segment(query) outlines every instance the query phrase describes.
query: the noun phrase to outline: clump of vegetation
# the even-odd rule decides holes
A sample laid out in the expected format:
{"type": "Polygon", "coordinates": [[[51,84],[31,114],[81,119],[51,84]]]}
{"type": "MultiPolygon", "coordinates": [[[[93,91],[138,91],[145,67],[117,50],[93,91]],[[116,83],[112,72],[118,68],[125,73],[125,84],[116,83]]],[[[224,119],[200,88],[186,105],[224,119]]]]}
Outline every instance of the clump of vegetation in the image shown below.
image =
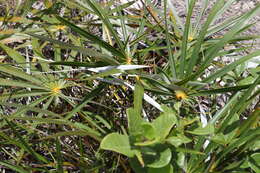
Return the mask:
{"type": "Polygon", "coordinates": [[[251,26],[250,19],[259,13],[260,5],[242,15],[233,17],[217,24],[216,22],[235,0],[218,0],[208,13],[206,4],[195,18],[192,17],[196,0],[187,1],[187,13],[184,24],[170,1],[164,0],[163,7],[157,7],[150,0],[140,1],[143,7],[139,9],[131,8],[135,1],[120,3],[113,1],[98,2],[93,0],[53,0],[35,1],[16,1],[16,6],[8,1],[1,4],[0,67],[0,114],[1,118],[0,145],[0,169],[7,172],[112,172],[163,173],[183,172],[187,173],[228,172],[259,172],[260,155],[259,150],[259,122],[260,108],[257,102],[259,98],[260,67],[249,68],[244,64],[260,54],[259,50],[245,54],[254,45],[243,45],[243,41],[256,40],[259,36],[242,35],[251,26]],[[206,21],[201,25],[202,16],[207,16],[206,21]]]}

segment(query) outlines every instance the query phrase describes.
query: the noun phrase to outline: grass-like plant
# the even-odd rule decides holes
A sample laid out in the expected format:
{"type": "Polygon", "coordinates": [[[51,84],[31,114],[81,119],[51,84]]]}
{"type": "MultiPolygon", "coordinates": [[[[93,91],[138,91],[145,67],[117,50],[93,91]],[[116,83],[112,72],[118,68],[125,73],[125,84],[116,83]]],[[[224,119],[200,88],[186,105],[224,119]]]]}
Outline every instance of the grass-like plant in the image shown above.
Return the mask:
{"type": "Polygon", "coordinates": [[[259,67],[252,69],[246,68],[245,63],[260,55],[259,49],[246,55],[244,51],[250,50],[251,46],[245,46],[243,41],[254,40],[260,36],[244,36],[243,32],[252,26],[250,19],[259,13],[259,5],[244,14],[227,19],[221,23],[215,23],[235,0],[218,0],[207,15],[207,0],[196,18],[192,18],[196,0],[187,1],[187,12],[184,24],[170,1],[163,0],[163,7],[157,8],[150,0],[140,1],[144,8],[136,9],[131,8],[134,1],[122,4],[111,1],[99,2],[92,0],[59,0],[55,1],[45,0],[41,5],[46,8],[40,8],[33,0],[28,0],[12,8],[8,2],[2,5],[5,9],[1,18],[0,47],[2,51],[0,69],[0,103],[1,127],[0,154],[3,159],[0,163],[4,170],[20,172],[113,172],[175,172],[197,173],[208,172],[259,172],[259,105],[255,103],[259,97],[259,67]],[[222,61],[223,57],[228,58],[230,62],[222,61]],[[219,101],[222,96],[226,101],[219,101]],[[206,21],[201,22],[205,15],[206,21]]]}

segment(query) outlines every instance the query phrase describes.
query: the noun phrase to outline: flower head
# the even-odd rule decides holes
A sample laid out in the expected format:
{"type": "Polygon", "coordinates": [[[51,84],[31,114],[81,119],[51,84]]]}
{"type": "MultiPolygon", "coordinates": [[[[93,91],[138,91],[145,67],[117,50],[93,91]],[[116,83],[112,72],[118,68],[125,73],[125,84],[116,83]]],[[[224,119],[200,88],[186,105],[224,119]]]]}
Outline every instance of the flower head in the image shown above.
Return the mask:
{"type": "Polygon", "coordinates": [[[176,90],[175,93],[177,99],[186,99],[188,97],[184,91],[180,90],[176,90]]]}

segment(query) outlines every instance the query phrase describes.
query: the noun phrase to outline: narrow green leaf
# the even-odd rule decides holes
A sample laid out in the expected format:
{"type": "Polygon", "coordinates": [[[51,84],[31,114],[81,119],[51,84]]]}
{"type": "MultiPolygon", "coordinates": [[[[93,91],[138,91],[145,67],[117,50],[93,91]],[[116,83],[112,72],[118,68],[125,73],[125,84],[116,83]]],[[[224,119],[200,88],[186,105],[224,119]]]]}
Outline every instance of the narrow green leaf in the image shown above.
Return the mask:
{"type": "Polygon", "coordinates": [[[48,90],[47,88],[35,85],[35,84],[28,83],[20,80],[21,81],[16,80],[2,79],[0,77],[0,86],[4,86],[17,87],[29,88],[36,89],[48,90]]]}
{"type": "Polygon", "coordinates": [[[57,167],[57,172],[59,173],[63,173],[63,160],[61,150],[61,146],[60,139],[58,138],[56,138],[56,153],[57,167]]]}
{"type": "Polygon", "coordinates": [[[198,91],[197,93],[191,94],[189,95],[194,96],[199,96],[208,95],[217,94],[231,92],[235,92],[240,91],[246,89],[247,89],[252,85],[240,85],[242,86],[227,87],[223,88],[213,89],[198,91]]]}
{"type": "Polygon", "coordinates": [[[91,68],[98,67],[98,65],[96,64],[83,62],[67,61],[57,61],[55,62],[51,62],[50,65],[55,65],[53,66],[58,65],[68,66],[83,67],[87,67],[91,68]]]}
{"type": "Polygon", "coordinates": [[[254,170],[256,173],[260,172],[260,164],[259,166],[260,162],[260,153],[256,153],[252,154],[249,158],[249,164],[250,168],[254,170]]]}
{"type": "Polygon", "coordinates": [[[85,96],[81,103],[80,103],[70,112],[69,113],[66,117],[66,119],[70,119],[74,114],[80,111],[81,111],[82,108],[90,101],[95,97],[100,94],[100,92],[104,89],[106,85],[105,84],[101,84],[101,85],[97,87],[85,96]]]}
{"type": "Polygon", "coordinates": [[[176,148],[176,151],[179,152],[187,153],[201,155],[205,155],[205,153],[198,151],[190,149],[185,148],[181,148],[180,147],[176,148]]]}
{"type": "Polygon", "coordinates": [[[240,137],[235,140],[226,147],[220,152],[216,158],[217,158],[216,163],[217,164],[222,161],[223,157],[225,157],[228,153],[232,152],[235,148],[238,148],[243,145],[247,142],[254,139],[255,141],[259,140],[260,131],[259,127],[258,129],[252,130],[251,129],[250,133],[247,133],[247,134],[240,137]]]}
{"type": "Polygon", "coordinates": [[[100,46],[104,48],[110,52],[115,56],[117,56],[121,58],[125,59],[125,55],[121,52],[119,51],[115,48],[106,42],[102,40],[98,37],[92,34],[91,34],[75,25],[63,18],[58,16],[56,16],[57,19],[64,24],[68,26],[75,32],[83,36],[91,41],[92,41],[100,46]]]}
{"type": "Polygon", "coordinates": [[[21,98],[31,97],[32,96],[49,95],[50,93],[46,91],[45,92],[39,91],[32,91],[29,93],[28,94],[28,90],[23,90],[20,92],[8,93],[0,95],[0,101],[7,100],[5,99],[21,98]]]}
{"type": "Polygon", "coordinates": [[[257,13],[260,8],[260,4],[259,4],[252,10],[245,14],[241,20],[234,25],[230,31],[228,31],[220,41],[206,53],[205,57],[207,57],[207,59],[203,63],[198,71],[196,76],[197,76],[203,72],[208,66],[214,58],[218,51],[222,49],[223,45],[224,45],[235,36],[238,31],[245,25],[246,21],[247,21],[252,17],[257,14],[257,13]]]}
{"type": "Polygon", "coordinates": [[[16,130],[15,127],[16,125],[14,123],[10,122],[6,119],[6,123],[7,122],[9,126],[18,138],[19,141],[30,154],[36,159],[44,163],[48,163],[48,160],[33,150],[29,145],[23,138],[16,130]]]}
{"type": "Polygon", "coordinates": [[[226,33],[218,42],[207,51],[205,57],[206,57],[205,61],[202,62],[200,68],[193,74],[192,74],[183,80],[175,84],[180,85],[187,83],[188,81],[197,79],[197,77],[199,77],[210,64],[216,56],[226,43],[234,38],[239,30],[244,26],[247,21],[251,19],[254,15],[256,15],[258,11],[260,8],[260,4],[258,4],[255,8],[243,15],[243,17],[233,26],[231,30],[226,33]]]}
{"type": "Polygon", "coordinates": [[[15,62],[19,64],[23,67],[26,67],[26,64],[25,57],[24,57],[18,52],[13,49],[9,48],[10,47],[3,45],[5,44],[0,43],[0,47],[15,61],[17,61],[15,62]]]}
{"type": "Polygon", "coordinates": [[[260,107],[256,107],[256,110],[250,115],[249,116],[246,120],[243,121],[242,125],[240,125],[238,129],[237,128],[237,132],[236,135],[239,136],[241,134],[247,133],[253,125],[257,123],[260,116],[260,107]]]}
{"type": "Polygon", "coordinates": [[[121,56],[118,56],[124,58],[125,56],[124,50],[124,46],[119,37],[117,32],[116,31],[113,27],[108,17],[107,13],[104,9],[104,8],[99,5],[94,1],[90,0],[85,0],[92,9],[100,18],[102,21],[106,26],[113,36],[120,49],[123,53],[120,52],[121,56]]]}
{"type": "Polygon", "coordinates": [[[259,84],[260,80],[260,75],[251,86],[244,92],[239,101],[238,104],[237,103],[226,117],[221,124],[221,126],[218,130],[218,132],[223,132],[224,130],[228,125],[228,124],[232,117],[233,116],[239,111],[240,111],[242,106],[246,101],[248,98],[252,93],[256,86],[259,84]]]}
{"type": "Polygon", "coordinates": [[[164,12],[165,28],[165,32],[167,45],[169,57],[168,59],[170,60],[170,66],[173,78],[177,78],[176,70],[176,66],[175,61],[173,54],[173,50],[172,52],[173,48],[171,46],[170,35],[168,30],[169,26],[168,28],[167,12],[167,4],[166,0],[164,0],[164,12]]]}
{"type": "Polygon", "coordinates": [[[74,50],[79,52],[85,55],[89,56],[94,57],[110,64],[114,65],[119,64],[118,62],[109,55],[98,52],[89,48],[81,47],[66,43],[50,38],[43,36],[30,33],[28,35],[35,37],[41,40],[47,41],[51,43],[59,45],[61,48],[74,50]]]}
{"type": "Polygon", "coordinates": [[[21,70],[20,70],[17,68],[5,65],[0,65],[0,71],[7,73],[16,77],[22,78],[23,79],[27,81],[30,81],[36,84],[40,84],[41,86],[42,82],[42,81],[36,78],[31,75],[27,74],[21,70]]]}
{"type": "MultiPolygon", "coordinates": [[[[33,121],[37,121],[39,123],[55,124],[59,124],[68,125],[83,131],[86,135],[91,137],[97,140],[97,141],[101,141],[100,134],[100,133],[91,128],[84,124],[80,123],[73,123],[69,121],[62,119],[43,118],[26,117],[16,116],[8,116],[7,119],[11,120],[15,119],[22,120],[33,121]]],[[[1,117],[3,117],[4,116],[0,116],[1,117]]]]}
{"type": "Polygon", "coordinates": [[[189,3],[188,9],[188,13],[186,19],[185,27],[184,30],[184,34],[182,40],[181,52],[180,61],[180,69],[179,74],[180,72],[180,77],[183,77],[185,68],[186,57],[187,53],[187,47],[189,34],[191,23],[191,18],[193,10],[193,9],[195,5],[196,0],[191,0],[189,3]]]}
{"type": "Polygon", "coordinates": [[[195,65],[198,60],[201,47],[207,33],[208,28],[214,19],[214,18],[220,9],[224,4],[224,0],[220,0],[218,1],[217,1],[211,10],[211,11],[206,21],[201,30],[197,39],[197,41],[194,49],[193,50],[189,63],[189,65],[185,68],[187,68],[187,72],[186,76],[190,75],[193,70],[193,69],[195,65]]]}
{"type": "MultiPolygon", "coordinates": [[[[45,114],[50,116],[57,117],[61,117],[60,115],[50,111],[35,107],[31,106],[24,105],[20,104],[10,103],[4,102],[0,102],[0,105],[15,107],[19,108],[23,110],[23,112],[31,111],[45,114]]],[[[8,118],[12,118],[13,116],[15,117],[18,113],[16,112],[12,115],[8,116],[8,118]]],[[[42,98],[45,99],[46,99],[46,97],[42,98]]],[[[20,111],[19,109],[18,111],[20,111]]],[[[21,112],[20,114],[22,114],[21,112]]]]}
{"type": "Polygon", "coordinates": [[[227,114],[238,101],[238,99],[241,95],[242,94],[238,92],[238,93],[235,94],[222,109],[217,112],[209,122],[209,124],[214,124],[221,118],[227,114]]]}
{"type": "Polygon", "coordinates": [[[219,77],[220,77],[230,71],[234,69],[241,64],[253,58],[254,57],[259,56],[260,54],[260,50],[258,50],[254,52],[249,54],[249,55],[244,56],[244,57],[239,59],[228,65],[222,68],[216,72],[212,74],[203,80],[202,82],[210,82],[218,78],[219,77]]]}
{"type": "Polygon", "coordinates": [[[208,135],[213,134],[215,130],[214,125],[209,124],[205,127],[200,127],[192,131],[186,131],[186,132],[197,135],[208,135]]]}
{"type": "Polygon", "coordinates": [[[2,165],[10,169],[19,173],[28,173],[28,171],[27,171],[23,168],[20,166],[10,163],[6,161],[0,161],[0,165],[2,165]]]}
{"type": "Polygon", "coordinates": [[[58,132],[56,133],[55,134],[44,137],[43,137],[39,140],[45,140],[59,137],[66,136],[86,136],[88,135],[84,132],[86,131],[80,130],[75,130],[73,131],[58,132]]]}

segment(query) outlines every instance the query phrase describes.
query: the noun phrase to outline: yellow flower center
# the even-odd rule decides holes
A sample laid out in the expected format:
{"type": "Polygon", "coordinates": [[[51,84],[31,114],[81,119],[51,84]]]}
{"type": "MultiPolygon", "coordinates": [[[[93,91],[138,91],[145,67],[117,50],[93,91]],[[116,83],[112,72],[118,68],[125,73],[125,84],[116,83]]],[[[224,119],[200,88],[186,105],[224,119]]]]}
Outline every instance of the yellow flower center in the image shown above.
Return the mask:
{"type": "Polygon", "coordinates": [[[62,25],[57,25],[55,28],[58,30],[65,30],[66,28],[66,26],[62,25]]]}
{"type": "Polygon", "coordinates": [[[191,36],[189,36],[188,39],[189,42],[193,40],[194,38],[191,36]]]}
{"type": "Polygon", "coordinates": [[[51,89],[52,94],[55,95],[59,94],[61,92],[61,88],[59,87],[55,87],[51,89]]]}
{"type": "Polygon", "coordinates": [[[127,58],[126,61],[126,63],[130,65],[132,61],[132,59],[131,58],[127,58]]]}
{"type": "Polygon", "coordinates": [[[181,91],[182,90],[178,90],[176,91],[175,92],[176,98],[179,99],[186,99],[188,97],[185,92],[181,91]]]}

